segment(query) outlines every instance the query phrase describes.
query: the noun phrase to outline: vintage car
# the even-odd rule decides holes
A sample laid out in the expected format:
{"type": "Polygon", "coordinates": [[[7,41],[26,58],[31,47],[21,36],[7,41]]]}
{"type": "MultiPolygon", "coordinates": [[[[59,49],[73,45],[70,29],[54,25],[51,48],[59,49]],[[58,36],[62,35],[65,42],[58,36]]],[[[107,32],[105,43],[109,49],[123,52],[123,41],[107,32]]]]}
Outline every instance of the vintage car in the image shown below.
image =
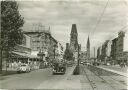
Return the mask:
{"type": "Polygon", "coordinates": [[[65,74],[66,70],[66,64],[64,63],[54,63],[53,66],[53,74],[65,74]]]}
{"type": "Polygon", "coordinates": [[[24,64],[20,65],[17,69],[18,74],[19,73],[24,72],[30,72],[31,70],[30,66],[27,64],[24,64]]]}

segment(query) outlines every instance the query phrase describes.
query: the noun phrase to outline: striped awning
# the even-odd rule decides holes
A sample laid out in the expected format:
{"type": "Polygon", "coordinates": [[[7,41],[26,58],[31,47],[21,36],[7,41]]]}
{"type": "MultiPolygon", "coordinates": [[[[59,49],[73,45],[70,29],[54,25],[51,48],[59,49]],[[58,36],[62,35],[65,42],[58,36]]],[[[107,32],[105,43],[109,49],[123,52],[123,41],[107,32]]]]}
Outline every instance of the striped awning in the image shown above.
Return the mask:
{"type": "Polygon", "coordinates": [[[24,53],[23,53],[12,51],[11,56],[13,58],[32,58],[30,59],[34,58],[39,59],[39,57],[37,56],[24,53]]]}
{"type": "Polygon", "coordinates": [[[18,52],[12,51],[11,56],[13,58],[28,58],[28,55],[27,54],[18,52]]]}

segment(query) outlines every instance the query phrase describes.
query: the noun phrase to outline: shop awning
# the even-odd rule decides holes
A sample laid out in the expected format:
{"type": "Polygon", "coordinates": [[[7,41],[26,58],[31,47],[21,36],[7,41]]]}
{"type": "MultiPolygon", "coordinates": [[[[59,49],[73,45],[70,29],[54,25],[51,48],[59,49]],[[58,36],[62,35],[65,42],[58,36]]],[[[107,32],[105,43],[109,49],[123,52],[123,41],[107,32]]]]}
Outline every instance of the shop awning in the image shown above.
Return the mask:
{"type": "Polygon", "coordinates": [[[29,54],[23,53],[12,51],[11,56],[13,58],[35,58],[39,59],[39,57],[35,55],[31,55],[29,54]]]}
{"type": "Polygon", "coordinates": [[[12,51],[11,56],[13,58],[28,58],[28,55],[27,54],[18,52],[12,51]]]}

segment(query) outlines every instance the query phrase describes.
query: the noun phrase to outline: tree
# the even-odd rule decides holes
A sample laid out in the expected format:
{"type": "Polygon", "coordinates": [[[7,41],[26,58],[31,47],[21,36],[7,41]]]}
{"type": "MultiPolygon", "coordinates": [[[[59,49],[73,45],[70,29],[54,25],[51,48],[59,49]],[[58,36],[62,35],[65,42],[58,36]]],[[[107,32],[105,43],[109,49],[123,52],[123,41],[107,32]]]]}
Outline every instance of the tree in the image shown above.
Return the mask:
{"type": "Polygon", "coordinates": [[[64,53],[64,57],[63,58],[69,61],[73,60],[73,53],[70,49],[66,49],[64,53]]]}
{"type": "Polygon", "coordinates": [[[14,49],[14,48],[17,44],[21,44],[22,43],[23,35],[21,27],[23,26],[24,22],[23,16],[22,18],[21,16],[18,9],[18,5],[16,1],[1,1],[1,43],[0,47],[1,51],[1,62],[0,69],[2,72],[2,55],[3,51],[7,53],[8,55],[10,51],[14,49]]]}

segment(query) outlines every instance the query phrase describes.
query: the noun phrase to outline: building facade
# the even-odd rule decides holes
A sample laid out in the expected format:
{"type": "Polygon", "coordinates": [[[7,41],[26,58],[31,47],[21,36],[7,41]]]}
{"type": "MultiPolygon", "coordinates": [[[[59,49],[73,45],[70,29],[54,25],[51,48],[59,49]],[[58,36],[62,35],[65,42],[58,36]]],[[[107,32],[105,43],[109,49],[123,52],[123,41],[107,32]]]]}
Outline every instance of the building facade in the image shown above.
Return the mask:
{"type": "Polygon", "coordinates": [[[105,65],[107,63],[108,55],[107,57],[107,52],[108,44],[109,40],[106,40],[102,46],[101,55],[101,60],[105,65]]]}
{"type": "Polygon", "coordinates": [[[117,56],[116,58],[118,61],[119,64],[123,59],[123,55],[124,43],[124,39],[125,33],[122,31],[121,30],[118,34],[117,47],[117,54],[116,52],[117,56]]]}
{"type": "Polygon", "coordinates": [[[54,60],[52,59],[56,58],[57,49],[58,45],[57,46],[58,43],[56,39],[52,37],[52,36],[49,30],[39,30],[37,31],[36,29],[35,31],[31,31],[25,32],[24,33],[31,37],[31,47],[30,45],[32,52],[32,54],[38,57],[42,58],[43,61],[46,61],[46,59],[54,60]]]}
{"type": "Polygon", "coordinates": [[[13,50],[12,53],[12,54],[11,58],[16,60],[17,58],[17,62],[19,59],[23,59],[21,60],[25,59],[29,59],[30,54],[31,56],[31,51],[30,44],[31,38],[25,34],[23,34],[23,38],[22,43],[21,45],[16,45],[13,50]]]}
{"type": "Polygon", "coordinates": [[[118,38],[114,38],[112,41],[111,50],[111,54],[112,60],[116,63],[117,62],[116,59],[117,54],[116,56],[117,50],[117,42],[118,38]]]}
{"type": "Polygon", "coordinates": [[[97,60],[100,61],[101,59],[101,47],[98,47],[97,52],[97,60]]]}

